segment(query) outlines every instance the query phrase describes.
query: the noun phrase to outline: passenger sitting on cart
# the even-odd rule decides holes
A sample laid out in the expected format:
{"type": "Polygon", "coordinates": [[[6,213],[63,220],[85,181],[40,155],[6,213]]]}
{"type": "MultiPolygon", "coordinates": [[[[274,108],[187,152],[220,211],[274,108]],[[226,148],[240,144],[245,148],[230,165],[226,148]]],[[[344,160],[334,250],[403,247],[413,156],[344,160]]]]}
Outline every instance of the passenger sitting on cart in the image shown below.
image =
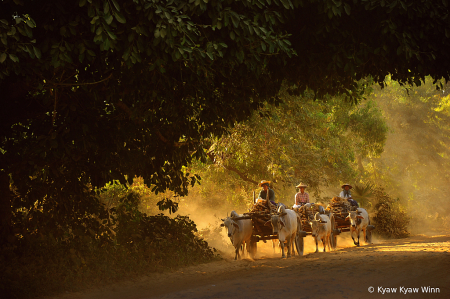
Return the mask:
{"type": "Polygon", "coordinates": [[[274,190],[270,188],[270,181],[262,180],[259,184],[259,186],[263,188],[260,192],[258,198],[264,199],[265,200],[267,196],[267,192],[269,195],[269,200],[273,205],[277,206],[277,204],[275,202],[275,195],[274,190]]]}
{"type": "Polygon", "coordinates": [[[306,191],[305,193],[305,188],[309,187],[301,182],[300,184],[295,187],[300,189],[300,191],[295,196],[295,203],[293,207],[294,209],[299,208],[304,205],[310,202],[309,197],[309,195],[306,191]]]}
{"type": "Polygon", "coordinates": [[[340,187],[343,188],[343,189],[339,195],[339,197],[349,200],[347,201],[353,206],[357,208],[359,207],[359,205],[352,197],[350,189],[352,189],[352,186],[349,184],[344,184],[340,187]]]}

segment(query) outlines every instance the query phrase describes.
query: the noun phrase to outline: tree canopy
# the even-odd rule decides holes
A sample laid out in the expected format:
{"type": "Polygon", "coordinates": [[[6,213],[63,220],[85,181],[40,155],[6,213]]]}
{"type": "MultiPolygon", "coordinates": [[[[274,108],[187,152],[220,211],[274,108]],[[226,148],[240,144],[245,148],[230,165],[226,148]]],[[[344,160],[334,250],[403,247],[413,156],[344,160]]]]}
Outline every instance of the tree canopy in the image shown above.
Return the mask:
{"type": "Polygon", "coordinates": [[[188,184],[194,184],[197,178],[181,168],[195,158],[205,158],[204,149],[210,146],[208,139],[213,135],[219,136],[235,124],[246,119],[265,102],[278,103],[277,95],[284,79],[294,92],[313,90],[316,96],[344,93],[353,102],[361,95],[357,80],[369,75],[381,84],[388,73],[402,82],[418,82],[427,75],[449,79],[450,61],[450,27],[448,2],[355,0],[349,1],[254,0],[250,1],[219,0],[169,1],[125,0],[35,1],[5,0],[0,3],[0,76],[1,106],[0,167],[3,190],[9,177],[14,183],[14,194],[2,193],[3,213],[11,213],[10,202],[14,202],[14,209],[41,207],[60,221],[70,221],[65,215],[83,215],[92,202],[83,199],[93,186],[101,186],[113,179],[124,181],[124,174],[130,180],[136,175],[143,176],[146,182],[153,185],[156,192],[170,189],[179,194],[186,194],[188,184]]]}
{"type": "MultiPolygon", "coordinates": [[[[308,190],[317,198],[323,189],[333,184],[338,186],[344,181],[353,181],[357,176],[356,158],[375,157],[382,153],[388,130],[380,110],[373,101],[365,101],[351,107],[343,106],[340,97],[329,98],[325,101],[313,101],[312,95],[292,96],[285,90],[279,94],[284,103],[277,106],[269,105],[256,111],[248,121],[238,124],[226,135],[218,139],[207,152],[216,166],[212,168],[197,166],[200,171],[210,177],[213,171],[227,170],[227,175],[221,174],[221,179],[214,180],[218,186],[219,182],[226,186],[242,186],[236,189],[246,189],[247,197],[242,200],[249,202],[248,194],[257,187],[257,183],[264,178],[273,182],[271,186],[276,190],[277,200],[286,204],[291,204],[296,185],[301,181],[309,186],[308,190]]],[[[219,194],[231,195],[221,191],[219,194]]]]}

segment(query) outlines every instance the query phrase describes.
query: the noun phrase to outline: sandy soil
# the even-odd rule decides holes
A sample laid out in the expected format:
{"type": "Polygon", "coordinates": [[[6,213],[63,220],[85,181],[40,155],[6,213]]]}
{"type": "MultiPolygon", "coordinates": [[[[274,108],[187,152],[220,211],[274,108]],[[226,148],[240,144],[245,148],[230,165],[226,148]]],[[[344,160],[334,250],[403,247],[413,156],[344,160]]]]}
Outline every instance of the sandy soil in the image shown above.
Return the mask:
{"type": "Polygon", "coordinates": [[[152,274],[134,281],[125,282],[105,288],[78,293],[67,294],[52,299],[136,299],[159,298],[285,298],[437,298],[450,298],[450,235],[432,236],[421,235],[403,239],[383,241],[379,240],[370,245],[354,246],[348,236],[339,238],[337,251],[314,253],[315,247],[310,236],[306,237],[305,256],[282,259],[278,252],[274,255],[270,244],[258,243],[258,254],[255,260],[247,258],[239,261],[233,261],[229,255],[220,261],[184,268],[172,273],[152,274]],[[383,288],[396,288],[396,293],[389,293],[383,288]],[[422,287],[432,287],[427,292],[422,287]],[[373,293],[369,292],[369,287],[373,287],[373,293]]]}

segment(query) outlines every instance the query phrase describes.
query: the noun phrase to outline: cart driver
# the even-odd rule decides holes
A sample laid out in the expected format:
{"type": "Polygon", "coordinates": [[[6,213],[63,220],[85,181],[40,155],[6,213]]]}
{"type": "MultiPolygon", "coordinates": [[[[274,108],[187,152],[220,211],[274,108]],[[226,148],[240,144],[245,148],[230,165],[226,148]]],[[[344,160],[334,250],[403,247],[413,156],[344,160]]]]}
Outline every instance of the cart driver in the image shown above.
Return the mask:
{"type": "Polygon", "coordinates": [[[274,205],[276,205],[275,200],[275,195],[274,190],[270,188],[270,181],[262,180],[259,184],[260,187],[262,187],[262,189],[259,194],[258,198],[265,199],[266,199],[267,195],[267,193],[269,194],[269,198],[270,202],[274,205]]]}
{"type": "Polygon", "coordinates": [[[309,198],[309,194],[304,190],[308,187],[306,184],[301,183],[295,187],[300,189],[298,193],[295,196],[295,203],[293,207],[294,209],[297,208],[298,208],[310,202],[309,198]]]}
{"type": "Polygon", "coordinates": [[[352,189],[352,186],[349,184],[343,184],[341,187],[343,190],[340,192],[339,197],[346,199],[347,199],[351,206],[359,207],[359,205],[352,197],[350,189],[352,189]]]}

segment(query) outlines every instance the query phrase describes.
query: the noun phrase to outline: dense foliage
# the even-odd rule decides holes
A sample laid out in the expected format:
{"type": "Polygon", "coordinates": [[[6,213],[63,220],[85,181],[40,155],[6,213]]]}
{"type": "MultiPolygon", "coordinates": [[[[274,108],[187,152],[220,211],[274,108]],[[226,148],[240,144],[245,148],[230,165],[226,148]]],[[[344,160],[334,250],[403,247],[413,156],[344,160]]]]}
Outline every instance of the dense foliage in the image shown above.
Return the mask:
{"type": "MultiPolygon", "coordinates": [[[[72,1],[2,0],[0,8],[0,243],[14,254],[22,254],[44,242],[36,241],[43,236],[60,249],[70,240],[71,248],[92,238],[98,246],[115,238],[132,237],[127,231],[143,229],[136,223],[147,223],[144,216],[126,209],[132,203],[124,201],[120,210],[110,210],[94,191],[113,180],[130,183],[135,176],[141,176],[155,193],[170,190],[176,195],[185,195],[189,186],[195,185],[199,178],[186,168],[192,162],[206,163],[205,151],[221,136],[252,117],[254,110],[264,114],[268,106],[283,114],[288,106],[270,106],[281,103],[279,92],[284,81],[292,94],[312,93],[304,111],[312,115],[317,129],[307,130],[289,127],[288,121],[271,120],[270,126],[280,126],[279,142],[284,142],[286,151],[275,151],[281,162],[252,162],[254,166],[268,164],[274,166],[255,176],[279,176],[281,182],[292,183],[298,177],[306,178],[311,184],[320,181],[316,168],[322,168],[331,179],[340,170],[338,180],[349,177],[352,170],[348,165],[354,154],[364,157],[379,152],[382,138],[372,143],[364,134],[373,126],[382,129],[368,135],[382,137],[383,129],[377,118],[369,104],[349,119],[331,119],[344,124],[326,126],[330,112],[321,104],[315,109],[311,98],[327,98],[326,93],[338,96],[332,106],[339,112],[350,101],[356,102],[364,92],[358,80],[370,75],[380,84],[389,72],[395,80],[419,83],[426,74],[449,80],[450,60],[450,25],[448,2],[385,0],[320,1],[314,0],[197,0],[193,1],[175,0],[86,0],[72,1]],[[282,154],[305,150],[297,144],[287,144],[287,135],[296,133],[308,137],[306,149],[314,171],[305,171],[300,154],[289,160],[282,154]],[[341,136],[346,129],[358,136],[354,149],[337,150],[341,137],[331,138],[327,130],[341,136]],[[111,212],[123,220],[114,234],[110,232],[111,212]],[[373,125],[359,127],[359,121],[376,120],[373,125]]],[[[159,207],[175,210],[176,206],[163,198],[159,207]]],[[[244,160],[237,158],[236,166],[247,167],[244,160]]],[[[292,102],[292,109],[303,109],[299,103],[292,102]]],[[[274,154],[261,152],[266,159],[274,154]]],[[[299,120],[302,127],[308,120],[299,120]]],[[[263,140],[254,139],[263,146],[263,140]]]]}
{"type": "MultiPolygon", "coordinates": [[[[47,209],[54,211],[57,204],[64,206],[66,216],[77,210],[95,206],[85,191],[85,185],[102,186],[113,179],[124,181],[124,173],[130,178],[140,175],[158,191],[170,189],[180,194],[186,194],[188,184],[194,184],[198,178],[181,170],[195,157],[204,159],[204,148],[211,134],[220,135],[231,125],[248,118],[266,100],[275,100],[283,79],[303,90],[310,87],[316,95],[340,92],[355,100],[360,96],[356,80],[370,74],[380,83],[389,72],[397,80],[418,82],[427,74],[448,78],[448,39],[443,38],[450,31],[447,0],[436,3],[417,1],[258,1],[133,1],[97,0],[70,2],[4,0],[0,12],[0,54],[1,70],[0,87],[2,91],[0,167],[3,181],[8,174],[14,182],[20,200],[13,208],[32,209],[36,200],[42,207],[44,195],[47,209]]],[[[11,199],[4,195],[1,200],[8,206],[11,199]]]]}
{"type": "Polygon", "coordinates": [[[229,134],[217,140],[210,149],[208,153],[214,161],[216,168],[228,170],[228,176],[223,176],[221,182],[225,185],[243,185],[248,191],[257,188],[257,183],[262,179],[270,180],[277,193],[277,200],[290,204],[295,193],[295,186],[301,181],[309,185],[309,192],[313,192],[317,195],[327,186],[356,178],[358,174],[356,167],[357,157],[361,159],[370,156],[379,156],[383,149],[388,130],[380,111],[373,101],[363,101],[359,106],[343,107],[339,98],[329,98],[323,101],[313,101],[311,94],[302,96],[290,96],[286,91],[280,94],[284,102],[278,106],[268,105],[255,112],[250,120],[236,125],[229,134]]]}
{"type": "MultiPolygon", "coordinates": [[[[0,287],[2,298],[35,298],[36,296],[65,291],[75,291],[88,287],[112,282],[116,280],[138,275],[144,275],[150,272],[188,265],[195,263],[209,261],[215,257],[215,253],[203,239],[199,237],[195,223],[186,216],[168,217],[161,214],[152,216],[148,216],[139,211],[140,195],[131,189],[123,193],[111,207],[103,220],[91,216],[88,220],[83,219],[84,229],[78,231],[72,230],[66,231],[64,235],[55,235],[59,231],[48,227],[47,223],[41,221],[42,228],[24,236],[15,246],[3,246],[0,252],[0,287]]],[[[118,186],[106,186],[101,200],[105,200],[118,186]]]]}
{"type": "Polygon", "coordinates": [[[394,238],[403,238],[409,236],[408,226],[410,219],[404,207],[400,204],[399,199],[395,199],[388,195],[383,188],[379,187],[374,189],[375,202],[374,211],[375,216],[371,219],[376,228],[374,232],[376,234],[383,237],[394,238]]]}
{"type": "Polygon", "coordinates": [[[312,88],[321,94],[338,90],[354,96],[354,92],[348,91],[349,86],[357,86],[355,81],[370,75],[376,82],[383,84],[386,75],[391,74],[394,81],[420,84],[427,74],[437,79],[444,77],[449,80],[450,54],[448,50],[450,41],[450,32],[449,1],[363,0],[336,0],[316,1],[292,1],[299,4],[285,24],[285,29],[292,34],[292,46],[298,55],[289,60],[289,67],[277,69],[287,78],[298,85],[301,90],[306,87],[312,88]]]}

